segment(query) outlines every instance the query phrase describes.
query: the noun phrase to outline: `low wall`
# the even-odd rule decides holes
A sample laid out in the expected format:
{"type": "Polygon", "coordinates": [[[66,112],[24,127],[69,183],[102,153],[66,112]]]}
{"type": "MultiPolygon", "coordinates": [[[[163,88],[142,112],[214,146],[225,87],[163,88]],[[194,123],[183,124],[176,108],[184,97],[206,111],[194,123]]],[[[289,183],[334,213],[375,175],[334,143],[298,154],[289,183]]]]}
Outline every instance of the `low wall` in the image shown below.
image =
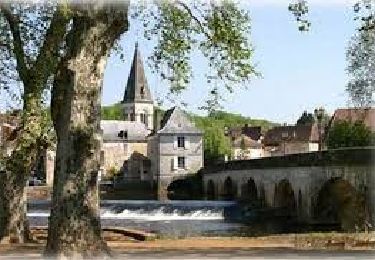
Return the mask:
{"type": "Polygon", "coordinates": [[[365,148],[341,149],[307,153],[294,154],[283,156],[268,157],[249,160],[238,160],[221,163],[206,168],[202,171],[206,174],[218,173],[221,171],[232,170],[259,169],[274,168],[297,167],[327,166],[350,165],[374,165],[375,161],[375,147],[367,147],[365,148]]]}

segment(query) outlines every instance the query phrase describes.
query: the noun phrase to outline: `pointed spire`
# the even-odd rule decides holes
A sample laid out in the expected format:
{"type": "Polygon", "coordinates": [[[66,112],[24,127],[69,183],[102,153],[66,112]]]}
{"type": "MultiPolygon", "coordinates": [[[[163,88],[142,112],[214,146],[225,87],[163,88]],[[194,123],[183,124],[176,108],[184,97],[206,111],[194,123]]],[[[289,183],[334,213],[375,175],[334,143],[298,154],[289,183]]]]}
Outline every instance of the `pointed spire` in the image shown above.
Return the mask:
{"type": "Polygon", "coordinates": [[[133,58],[132,65],[128,79],[126,88],[124,96],[123,103],[129,103],[140,102],[153,103],[150,90],[149,89],[146,78],[142,58],[140,52],[138,49],[138,42],[136,42],[135,45],[134,57],[133,58]]]}

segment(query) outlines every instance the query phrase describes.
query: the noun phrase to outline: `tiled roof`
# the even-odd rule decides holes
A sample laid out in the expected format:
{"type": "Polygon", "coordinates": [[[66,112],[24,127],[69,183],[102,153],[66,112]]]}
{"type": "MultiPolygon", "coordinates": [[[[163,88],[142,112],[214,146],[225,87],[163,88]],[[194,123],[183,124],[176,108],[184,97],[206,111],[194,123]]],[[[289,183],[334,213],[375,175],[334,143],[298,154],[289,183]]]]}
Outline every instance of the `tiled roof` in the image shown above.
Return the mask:
{"type": "Polygon", "coordinates": [[[315,124],[309,124],[307,125],[283,126],[275,127],[271,129],[265,134],[264,143],[266,145],[278,145],[282,142],[319,142],[319,135],[318,126],[315,124]]]}
{"type": "Polygon", "coordinates": [[[166,111],[161,122],[161,129],[156,133],[161,134],[172,134],[177,133],[198,134],[202,134],[202,131],[197,128],[194,124],[194,123],[190,121],[187,115],[183,111],[176,107],[174,107],[166,111]]]}
{"type": "Polygon", "coordinates": [[[141,55],[138,49],[138,45],[136,44],[133,60],[125,91],[123,101],[123,103],[143,102],[152,103],[152,99],[150,90],[148,86],[141,55]]]}
{"type": "Polygon", "coordinates": [[[331,125],[338,121],[348,121],[353,123],[357,121],[361,121],[362,122],[373,131],[375,131],[375,108],[350,108],[346,109],[337,109],[332,117],[330,125],[331,125]]]}
{"type": "Polygon", "coordinates": [[[242,148],[243,145],[246,148],[260,148],[263,146],[257,141],[256,141],[245,135],[241,135],[241,136],[236,137],[234,141],[232,142],[232,146],[236,148],[242,148]]]}
{"type": "Polygon", "coordinates": [[[229,128],[228,131],[228,135],[233,138],[240,137],[238,136],[245,135],[249,137],[254,140],[259,140],[261,136],[261,127],[259,126],[253,126],[243,125],[245,126],[233,127],[229,128]]]}
{"type": "Polygon", "coordinates": [[[144,141],[150,132],[143,123],[132,121],[105,120],[101,120],[101,128],[103,132],[103,142],[114,141],[126,140],[135,141],[144,141]],[[127,138],[125,139],[119,136],[121,131],[127,131],[127,138]]]}

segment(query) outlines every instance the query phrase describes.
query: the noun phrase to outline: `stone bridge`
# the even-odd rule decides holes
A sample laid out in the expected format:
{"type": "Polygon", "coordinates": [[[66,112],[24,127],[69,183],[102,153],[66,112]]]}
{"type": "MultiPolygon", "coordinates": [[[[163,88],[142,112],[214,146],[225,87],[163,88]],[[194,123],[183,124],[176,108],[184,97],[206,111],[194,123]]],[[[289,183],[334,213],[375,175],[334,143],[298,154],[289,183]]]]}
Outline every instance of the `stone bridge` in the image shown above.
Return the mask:
{"type": "Polygon", "coordinates": [[[362,228],[370,223],[375,226],[375,172],[374,163],[375,148],[361,148],[326,151],[302,154],[297,154],[280,157],[273,157],[243,161],[232,161],[217,165],[203,170],[203,182],[205,195],[207,199],[241,200],[250,201],[261,207],[280,208],[286,208],[289,213],[304,221],[311,222],[322,220],[329,222],[338,222],[343,226],[352,228],[356,226],[362,228]]]}

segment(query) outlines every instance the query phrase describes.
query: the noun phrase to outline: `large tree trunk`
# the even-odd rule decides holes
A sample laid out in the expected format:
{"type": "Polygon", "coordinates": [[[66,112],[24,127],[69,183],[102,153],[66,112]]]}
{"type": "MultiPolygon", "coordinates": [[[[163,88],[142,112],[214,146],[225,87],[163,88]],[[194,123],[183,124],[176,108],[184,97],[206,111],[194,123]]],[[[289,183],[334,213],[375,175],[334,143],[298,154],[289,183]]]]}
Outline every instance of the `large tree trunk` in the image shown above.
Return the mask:
{"type": "Polygon", "coordinates": [[[65,58],[61,63],[55,78],[52,100],[52,115],[58,140],[51,215],[49,221],[49,227],[46,254],[61,257],[91,257],[100,255],[106,252],[106,245],[102,238],[101,233],[99,199],[97,177],[100,166],[100,158],[101,136],[100,123],[101,91],[103,79],[103,74],[108,54],[116,40],[127,28],[127,6],[117,6],[116,10],[109,7],[94,8],[90,5],[86,10],[81,9],[73,19],[73,26],[67,40],[68,51],[65,58]]]}
{"type": "MultiPolygon", "coordinates": [[[[10,34],[12,35],[13,47],[9,51],[13,53],[16,60],[16,67],[20,80],[23,84],[23,107],[21,124],[17,131],[17,135],[12,146],[13,150],[10,156],[0,155],[0,165],[2,172],[0,172],[0,240],[7,238],[12,242],[19,242],[21,243],[30,238],[29,235],[26,214],[26,200],[25,187],[28,176],[37,159],[41,146],[45,144],[41,135],[47,131],[43,127],[49,127],[45,120],[42,105],[42,93],[47,83],[49,76],[54,74],[59,57],[60,44],[62,43],[66,32],[65,28],[70,19],[69,13],[66,12],[64,7],[58,6],[56,9],[44,36],[44,40],[42,45],[38,51],[39,53],[35,61],[29,66],[26,65],[24,48],[28,48],[28,43],[23,41],[21,35],[21,20],[15,13],[10,3],[0,3],[1,13],[9,25],[10,34]]],[[[34,28],[30,30],[38,30],[34,28]]]]}
{"type": "Polygon", "coordinates": [[[24,109],[21,126],[11,155],[4,162],[5,166],[0,178],[1,189],[0,194],[0,237],[2,241],[7,240],[12,243],[21,243],[30,240],[30,236],[26,214],[27,205],[25,189],[27,179],[32,168],[37,158],[39,141],[42,133],[42,118],[41,95],[33,93],[25,93],[24,102],[24,109]]]}

